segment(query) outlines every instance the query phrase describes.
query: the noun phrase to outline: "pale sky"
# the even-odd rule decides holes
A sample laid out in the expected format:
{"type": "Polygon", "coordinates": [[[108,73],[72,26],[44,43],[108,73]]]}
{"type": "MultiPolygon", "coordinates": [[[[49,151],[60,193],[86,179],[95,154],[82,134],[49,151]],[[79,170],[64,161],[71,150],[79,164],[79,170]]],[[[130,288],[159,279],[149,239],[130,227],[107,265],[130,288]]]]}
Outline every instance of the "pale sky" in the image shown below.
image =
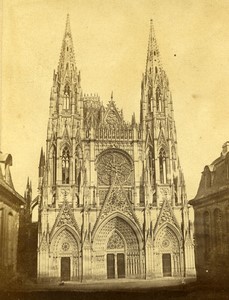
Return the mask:
{"type": "Polygon", "coordinates": [[[3,0],[2,72],[1,152],[13,154],[12,176],[16,190],[23,195],[28,175],[33,182],[33,197],[37,195],[38,167],[41,146],[45,147],[50,92],[52,84],[53,69],[57,68],[67,13],[69,12],[77,66],[81,73],[83,92],[88,93],[98,93],[104,103],[108,103],[112,89],[118,107],[124,111],[124,115],[128,121],[134,111],[139,118],[140,90],[141,78],[145,68],[150,19],[153,18],[155,31],[163,67],[168,75],[173,98],[177,131],[179,156],[186,182],[188,199],[193,198],[196,194],[202,170],[206,164],[210,164],[220,154],[222,144],[229,139],[228,129],[229,103],[229,0],[189,0],[85,0],[79,1],[57,0],[3,0]]]}

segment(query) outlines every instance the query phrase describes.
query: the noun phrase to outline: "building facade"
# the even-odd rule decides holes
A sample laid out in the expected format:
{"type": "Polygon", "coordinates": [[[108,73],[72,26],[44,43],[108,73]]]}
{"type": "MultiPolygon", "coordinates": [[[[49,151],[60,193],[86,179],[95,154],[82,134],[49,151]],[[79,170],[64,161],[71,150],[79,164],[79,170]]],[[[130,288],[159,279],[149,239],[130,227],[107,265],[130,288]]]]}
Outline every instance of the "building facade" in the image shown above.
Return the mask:
{"type": "Polygon", "coordinates": [[[19,216],[20,208],[25,202],[22,196],[15,191],[12,179],[10,170],[10,166],[12,166],[12,156],[9,154],[5,154],[0,151],[0,286],[3,285],[14,278],[16,276],[17,268],[17,256],[18,238],[19,216]]]}
{"type": "Polygon", "coordinates": [[[205,166],[201,179],[196,197],[189,202],[194,206],[195,220],[194,227],[195,229],[195,253],[197,277],[200,280],[212,281],[218,284],[224,283],[228,284],[229,274],[229,142],[227,142],[223,145],[221,154],[212,164],[205,166]]]}
{"type": "Polygon", "coordinates": [[[118,278],[151,278],[163,276],[181,276],[195,273],[192,233],[189,219],[184,177],[180,166],[177,149],[177,141],[172,99],[168,79],[160,63],[159,53],[151,21],[145,73],[141,80],[140,122],[136,123],[134,114],[130,123],[125,121],[122,112],[117,107],[112,94],[109,102],[105,107],[97,95],[82,95],[81,78],[75,62],[73,44],[68,16],[62,45],[58,69],[54,72],[50,99],[46,149],[46,156],[42,150],[39,168],[39,195],[38,200],[39,210],[38,233],[38,280],[72,280],[118,278]]]}

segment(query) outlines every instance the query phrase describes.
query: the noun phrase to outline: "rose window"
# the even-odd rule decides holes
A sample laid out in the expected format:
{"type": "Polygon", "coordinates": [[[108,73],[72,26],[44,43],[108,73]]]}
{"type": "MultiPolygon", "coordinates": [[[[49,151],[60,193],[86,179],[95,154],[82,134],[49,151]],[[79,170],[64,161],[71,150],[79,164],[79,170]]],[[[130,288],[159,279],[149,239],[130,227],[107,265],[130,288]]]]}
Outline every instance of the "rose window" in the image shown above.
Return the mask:
{"type": "Polygon", "coordinates": [[[169,247],[170,243],[170,241],[166,239],[164,241],[163,239],[162,246],[164,248],[165,248],[169,247]]]}
{"type": "Polygon", "coordinates": [[[65,251],[69,250],[70,246],[70,244],[66,242],[65,241],[62,245],[62,249],[65,251]]]}
{"type": "Polygon", "coordinates": [[[132,166],[129,160],[123,154],[116,152],[111,152],[104,154],[100,159],[98,165],[98,181],[100,185],[110,185],[115,183],[117,185],[131,185],[132,166]]]}

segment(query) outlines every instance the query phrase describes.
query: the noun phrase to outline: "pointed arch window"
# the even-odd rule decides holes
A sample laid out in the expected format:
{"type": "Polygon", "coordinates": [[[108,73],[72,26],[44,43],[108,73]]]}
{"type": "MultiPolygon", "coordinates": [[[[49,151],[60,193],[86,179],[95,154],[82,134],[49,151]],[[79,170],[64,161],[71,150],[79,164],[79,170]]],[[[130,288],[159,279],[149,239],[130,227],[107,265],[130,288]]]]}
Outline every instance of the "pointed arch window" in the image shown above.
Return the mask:
{"type": "Polygon", "coordinates": [[[152,92],[152,88],[150,85],[148,93],[148,110],[151,111],[151,106],[152,92]]]}
{"type": "Polygon", "coordinates": [[[56,149],[55,145],[53,148],[52,155],[52,182],[54,186],[56,183],[56,177],[57,167],[56,169],[57,164],[56,149]]]}
{"type": "Polygon", "coordinates": [[[172,153],[172,166],[174,173],[176,170],[176,152],[174,147],[173,146],[171,151],[172,153]]]}
{"type": "Polygon", "coordinates": [[[156,107],[157,111],[162,111],[161,95],[161,92],[159,87],[157,87],[156,92],[156,107]]]}
{"type": "Polygon", "coordinates": [[[166,154],[164,149],[162,149],[164,148],[160,149],[159,156],[159,162],[160,178],[160,183],[164,184],[165,182],[166,184],[167,179],[165,178],[167,178],[166,161],[166,154]]]}
{"type": "Polygon", "coordinates": [[[68,110],[70,107],[70,88],[68,84],[66,84],[64,90],[64,99],[63,108],[64,110],[68,110]]]}
{"type": "Polygon", "coordinates": [[[70,156],[68,147],[64,147],[62,154],[62,183],[65,184],[69,184],[70,167],[70,156]]]}

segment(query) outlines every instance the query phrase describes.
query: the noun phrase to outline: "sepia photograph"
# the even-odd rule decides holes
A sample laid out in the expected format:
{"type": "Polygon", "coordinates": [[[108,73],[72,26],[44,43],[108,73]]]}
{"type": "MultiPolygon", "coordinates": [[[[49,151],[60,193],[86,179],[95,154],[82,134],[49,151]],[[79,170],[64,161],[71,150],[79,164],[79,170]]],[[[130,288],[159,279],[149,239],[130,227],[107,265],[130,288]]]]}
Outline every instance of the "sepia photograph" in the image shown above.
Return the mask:
{"type": "Polygon", "coordinates": [[[229,2],[225,0],[69,0],[0,0],[0,177],[0,299],[175,299],[229,299],[229,123],[229,2]]]}

